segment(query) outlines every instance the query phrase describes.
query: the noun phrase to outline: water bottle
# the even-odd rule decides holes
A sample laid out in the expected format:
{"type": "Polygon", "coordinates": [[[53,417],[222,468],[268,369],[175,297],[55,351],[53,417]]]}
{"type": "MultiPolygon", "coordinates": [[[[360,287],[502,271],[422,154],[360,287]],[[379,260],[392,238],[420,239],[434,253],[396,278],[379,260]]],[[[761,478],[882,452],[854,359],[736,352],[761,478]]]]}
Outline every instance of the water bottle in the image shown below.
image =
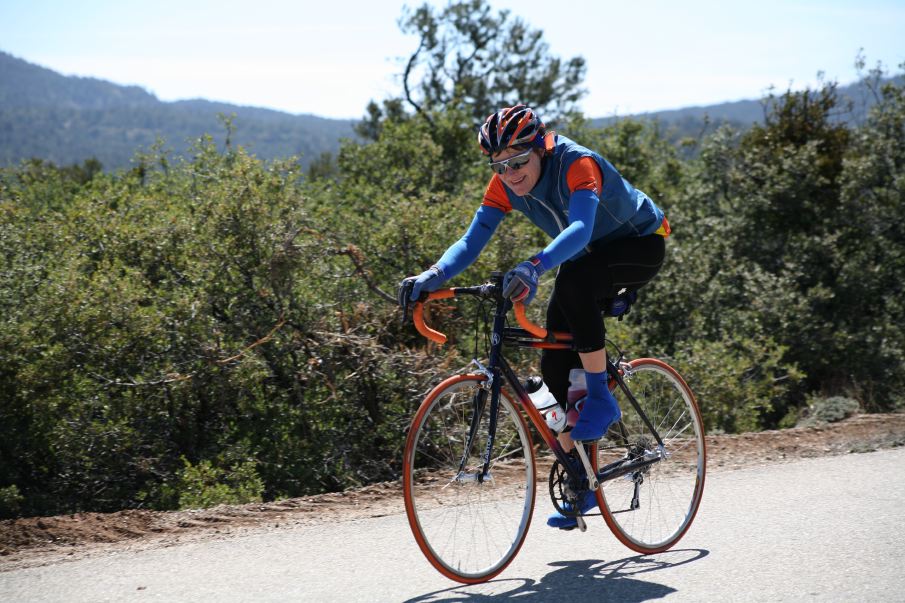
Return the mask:
{"type": "Polygon", "coordinates": [[[544,418],[547,425],[554,433],[559,433],[566,426],[566,415],[562,408],[540,377],[531,377],[526,384],[526,389],[533,404],[544,418]]]}
{"type": "Polygon", "coordinates": [[[568,425],[574,427],[578,419],[579,414],[587,394],[585,370],[576,368],[570,371],[569,378],[570,384],[567,393],[567,397],[569,405],[569,409],[567,413],[566,420],[568,425]]]}

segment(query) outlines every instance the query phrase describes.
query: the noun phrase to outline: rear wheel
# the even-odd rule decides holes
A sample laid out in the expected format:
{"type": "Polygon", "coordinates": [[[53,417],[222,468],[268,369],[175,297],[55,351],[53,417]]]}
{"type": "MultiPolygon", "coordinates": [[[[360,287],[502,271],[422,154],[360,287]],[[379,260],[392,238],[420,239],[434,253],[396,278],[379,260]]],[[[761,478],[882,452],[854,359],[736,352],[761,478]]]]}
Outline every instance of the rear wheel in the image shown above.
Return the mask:
{"type": "Polygon", "coordinates": [[[661,552],[673,547],[689,529],[700,504],[706,474],[706,453],[703,422],[693,393],[678,373],[662,361],[651,359],[637,359],[625,366],[624,379],[641,408],[661,437],[664,446],[662,450],[641,417],[618,387],[614,394],[619,401],[624,416],[597,444],[598,474],[635,467],[631,471],[607,481],[597,493],[598,503],[608,526],[617,538],[630,549],[646,554],[661,552]]]}
{"type": "Polygon", "coordinates": [[[504,390],[500,398],[496,430],[488,473],[483,473],[483,457],[487,448],[490,420],[490,393],[482,388],[487,378],[482,375],[463,375],[447,379],[430,392],[414,417],[406,442],[403,472],[405,508],[411,528],[420,548],[432,565],[450,579],[465,583],[483,582],[500,573],[516,555],[527,534],[535,499],[535,461],[529,433],[523,418],[504,390]],[[473,423],[478,399],[486,401],[477,422],[473,423]]]}

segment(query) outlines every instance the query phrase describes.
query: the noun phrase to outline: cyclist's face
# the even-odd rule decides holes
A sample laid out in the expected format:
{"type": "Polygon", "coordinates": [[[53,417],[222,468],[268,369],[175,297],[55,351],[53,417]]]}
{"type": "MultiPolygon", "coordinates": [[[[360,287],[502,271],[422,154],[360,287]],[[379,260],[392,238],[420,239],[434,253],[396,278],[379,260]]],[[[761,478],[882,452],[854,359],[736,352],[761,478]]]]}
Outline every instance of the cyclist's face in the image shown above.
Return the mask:
{"type": "MultiPolygon", "coordinates": [[[[532,150],[529,156],[529,161],[517,170],[507,167],[505,171],[500,177],[505,185],[517,195],[522,196],[526,194],[532,190],[536,184],[540,176],[541,156],[539,150],[532,150]]],[[[525,152],[510,147],[491,156],[493,161],[501,161],[525,152]]]]}

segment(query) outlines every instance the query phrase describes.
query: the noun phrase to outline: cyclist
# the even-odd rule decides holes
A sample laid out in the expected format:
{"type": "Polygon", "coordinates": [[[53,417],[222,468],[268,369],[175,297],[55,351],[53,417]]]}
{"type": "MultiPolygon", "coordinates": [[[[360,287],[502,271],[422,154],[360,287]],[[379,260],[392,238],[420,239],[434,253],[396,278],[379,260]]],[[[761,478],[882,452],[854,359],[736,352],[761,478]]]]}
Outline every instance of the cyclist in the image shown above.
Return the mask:
{"type": "MultiPolygon", "coordinates": [[[[410,300],[415,301],[422,292],[435,290],[475,261],[507,213],[516,208],[553,239],[545,248],[513,268],[504,276],[504,295],[515,301],[532,302],[541,274],[558,267],[546,314],[546,328],[572,333],[576,350],[544,350],[541,362],[542,377],[557,400],[568,409],[569,370],[580,367],[586,372],[587,396],[574,427],[558,436],[566,452],[572,450],[574,441],[597,441],[622,414],[607,384],[604,320],[601,314],[615,300],[629,304],[635,291],[655,277],[662,264],[670,227],[662,212],[648,196],[634,187],[601,155],[547,129],[534,111],[521,103],[490,115],[479,129],[478,140],[493,172],[482,202],[466,232],[427,270],[402,282],[411,288],[410,300]]],[[[548,525],[571,530],[577,523],[575,518],[556,513],[548,518],[548,525]]],[[[597,505],[592,491],[578,502],[583,513],[597,505]]]]}

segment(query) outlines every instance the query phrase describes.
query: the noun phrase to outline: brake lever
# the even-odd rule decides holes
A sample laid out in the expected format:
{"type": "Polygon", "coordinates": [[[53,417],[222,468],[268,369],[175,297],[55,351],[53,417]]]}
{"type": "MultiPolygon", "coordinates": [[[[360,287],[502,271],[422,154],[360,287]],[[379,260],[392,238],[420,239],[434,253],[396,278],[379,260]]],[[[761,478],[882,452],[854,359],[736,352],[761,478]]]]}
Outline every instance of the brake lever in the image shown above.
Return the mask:
{"type": "Polygon", "coordinates": [[[400,285],[397,294],[397,300],[402,309],[402,324],[404,325],[411,321],[411,310],[417,302],[426,302],[430,292],[422,291],[417,300],[411,300],[411,294],[415,283],[414,279],[403,281],[400,285]]]}
{"type": "Polygon", "coordinates": [[[402,310],[401,324],[405,325],[409,319],[409,310],[412,304],[410,297],[412,289],[414,285],[414,279],[404,279],[400,284],[397,290],[397,301],[402,310]]]}

